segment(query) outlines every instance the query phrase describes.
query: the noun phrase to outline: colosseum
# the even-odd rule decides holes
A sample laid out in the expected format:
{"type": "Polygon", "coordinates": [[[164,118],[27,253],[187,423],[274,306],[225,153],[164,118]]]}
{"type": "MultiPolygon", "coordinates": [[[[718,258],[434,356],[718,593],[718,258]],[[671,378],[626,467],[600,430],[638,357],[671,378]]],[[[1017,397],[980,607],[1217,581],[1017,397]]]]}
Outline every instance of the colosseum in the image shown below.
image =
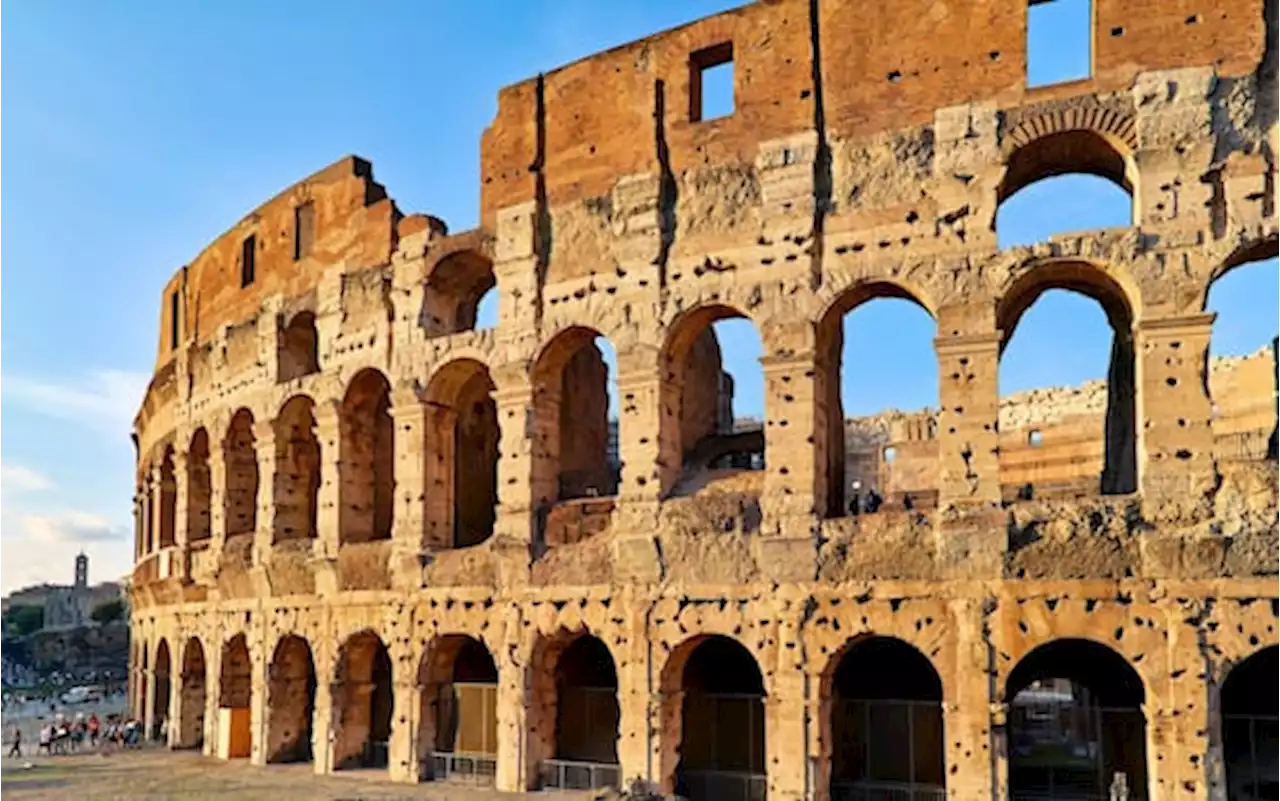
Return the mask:
{"type": "Polygon", "coordinates": [[[697,800],[928,801],[947,799],[1275,799],[1278,582],[1275,344],[1234,360],[1210,358],[1209,286],[1232,269],[1277,255],[1276,5],[1255,0],[1093,0],[1089,76],[1039,87],[1027,83],[1029,0],[985,0],[965,9],[942,1],[759,0],[505,87],[482,139],[478,227],[454,233],[437,217],[400,210],[365,159],[346,157],[267,200],[178,270],[161,291],[156,367],[138,415],[130,705],[171,746],[263,766],[304,760],[318,773],[360,771],[404,782],[467,780],[507,791],[645,784],[697,800]],[[840,395],[843,315],[880,298],[910,299],[935,321],[937,409],[846,420],[840,395]],[[1097,301],[1112,328],[1107,380],[1001,399],[996,376],[1004,347],[1031,303],[1057,288],[1097,301]],[[995,212],[1022,187],[1069,172],[1102,177],[1129,193],[1133,224],[1000,248],[995,212]],[[735,425],[713,323],[746,319],[763,342],[764,410],[757,426],[735,425]],[[732,64],[732,112],[704,114],[703,75],[732,64]],[[480,297],[497,289],[497,325],[476,325],[480,297]],[[878,492],[879,506],[854,504],[851,476],[878,492]]]}

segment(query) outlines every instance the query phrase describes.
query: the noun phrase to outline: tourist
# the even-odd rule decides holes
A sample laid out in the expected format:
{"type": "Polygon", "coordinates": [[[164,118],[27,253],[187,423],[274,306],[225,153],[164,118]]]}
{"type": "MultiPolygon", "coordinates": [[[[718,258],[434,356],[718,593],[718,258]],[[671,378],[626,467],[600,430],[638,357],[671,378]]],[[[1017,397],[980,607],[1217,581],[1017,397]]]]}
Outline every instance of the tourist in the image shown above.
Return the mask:
{"type": "Polygon", "coordinates": [[[99,739],[100,721],[95,712],[92,712],[87,722],[87,729],[89,740],[91,747],[97,747],[99,739]]]}
{"type": "Polygon", "coordinates": [[[14,724],[11,729],[12,744],[8,754],[9,757],[21,757],[21,728],[14,724]]]}
{"type": "Polygon", "coordinates": [[[37,755],[42,751],[52,756],[53,727],[51,723],[43,723],[39,731],[39,737],[37,755]]]}
{"type": "Polygon", "coordinates": [[[860,513],[862,504],[861,493],[861,481],[854,480],[851,486],[851,498],[849,504],[849,510],[851,515],[856,516],[860,513]]]}

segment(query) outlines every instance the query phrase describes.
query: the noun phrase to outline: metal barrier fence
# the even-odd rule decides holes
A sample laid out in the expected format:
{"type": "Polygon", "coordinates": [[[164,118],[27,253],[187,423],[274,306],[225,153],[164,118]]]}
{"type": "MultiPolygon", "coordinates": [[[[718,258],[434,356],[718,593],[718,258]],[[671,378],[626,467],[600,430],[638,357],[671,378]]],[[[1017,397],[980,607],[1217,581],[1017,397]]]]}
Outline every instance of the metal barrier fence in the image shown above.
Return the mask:
{"type": "Polygon", "coordinates": [[[677,773],[677,792],[693,801],[765,801],[767,793],[767,780],[765,775],[738,771],[708,770],[682,770],[677,773]]]}
{"type": "Polygon", "coordinates": [[[832,781],[830,796],[831,801],[945,801],[946,791],[942,786],[891,782],[859,781],[832,781]]]}
{"type": "Polygon", "coordinates": [[[440,752],[436,751],[431,754],[431,777],[437,781],[460,781],[483,785],[493,785],[496,774],[496,754],[440,752]]]}
{"type": "Polygon", "coordinates": [[[540,788],[545,789],[558,789],[585,790],[611,788],[620,789],[620,769],[618,764],[598,763],[559,759],[542,760],[540,767],[540,788]]]}

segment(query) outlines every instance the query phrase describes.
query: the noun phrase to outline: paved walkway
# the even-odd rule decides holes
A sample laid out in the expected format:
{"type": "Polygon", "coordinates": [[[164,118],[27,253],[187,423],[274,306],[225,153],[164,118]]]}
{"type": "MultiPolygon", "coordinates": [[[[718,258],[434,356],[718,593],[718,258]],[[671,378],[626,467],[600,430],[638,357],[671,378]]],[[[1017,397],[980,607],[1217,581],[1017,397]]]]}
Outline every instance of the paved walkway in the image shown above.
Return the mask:
{"type": "MultiPolygon", "coordinates": [[[[318,801],[412,801],[493,801],[526,797],[461,785],[426,783],[418,785],[395,784],[385,780],[383,771],[357,771],[331,776],[314,776],[309,765],[250,766],[245,760],[226,762],[190,753],[155,750],[117,752],[106,756],[93,754],[59,757],[4,758],[0,765],[5,799],[120,799],[130,801],[159,801],[163,799],[216,799],[224,801],[283,801],[306,798],[318,801]]],[[[527,795],[540,801],[585,801],[598,797],[597,793],[546,792],[527,795]]]]}

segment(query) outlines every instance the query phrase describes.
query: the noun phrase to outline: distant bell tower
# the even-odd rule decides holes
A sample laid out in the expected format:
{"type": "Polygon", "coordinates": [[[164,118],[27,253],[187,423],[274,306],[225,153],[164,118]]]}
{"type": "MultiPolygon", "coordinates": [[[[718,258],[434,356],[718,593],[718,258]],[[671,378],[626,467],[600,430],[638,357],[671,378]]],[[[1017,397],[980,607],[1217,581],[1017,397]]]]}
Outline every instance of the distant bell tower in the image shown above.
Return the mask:
{"type": "Polygon", "coordinates": [[[88,565],[88,556],[82,552],[75,558],[75,579],[74,586],[78,589],[83,589],[87,587],[88,565]]]}

